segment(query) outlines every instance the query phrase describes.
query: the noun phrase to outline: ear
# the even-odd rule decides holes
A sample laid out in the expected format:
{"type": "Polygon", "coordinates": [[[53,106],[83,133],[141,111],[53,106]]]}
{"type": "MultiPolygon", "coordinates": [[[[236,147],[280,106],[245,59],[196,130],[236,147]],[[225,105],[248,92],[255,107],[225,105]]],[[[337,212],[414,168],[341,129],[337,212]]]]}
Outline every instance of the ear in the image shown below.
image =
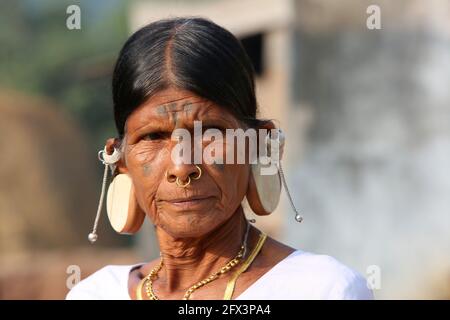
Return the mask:
{"type": "MultiPolygon", "coordinates": [[[[114,150],[114,148],[118,149],[122,149],[122,144],[125,143],[125,139],[120,140],[119,138],[110,138],[108,139],[107,139],[105,144],[106,150],[108,154],[112,154],[114,150]]],[[[122,157],[116,164],[116,173],[128,173],[128,169],[125,162],[125,155],[122,155],[122,157]]]]}
{"type": "MultiPolygon", "coordinates": [[[[114,230],[121,234],[134,234],[139,230],[143,223],[145,217],[145,213],[139,205],[136,198],[134,186],[131,179],[128,175],[128,170],[126,164],[124,155],[122,155],[121,159],[115,163],[116,169],[115,168],[114,178],[109,185],[107,195],[107,210],[108,218],[114,230]]],[[[125,139],[121,140],[117,138],[109,138],[106,142],[105,146],[107,154],[112,154],[115,149],[124,150],[122,143],[125,143],[125,139]]]]}
{"type": "MultiPolygon", "coordinates": [[[[270,134],[270,130],[275,129],[276,127],[272,120],[266,120],[260,125],[258,129],[266,129],[270,134]]],[[[259,135],[259,133],[257,136],[259,140],[259,135]]],[[[259,147],[259,141],[258,142],[258,149],[259,147]]],[[[258,151],[259,153],[259,150],[258,151]]]]}
{"type": "Polygon", "coordinates": [[[260,125],[259,129],[265,129],[269,130],[277,128],[276,127],[273,121],[271,120],[266,120],[260,125]]]}

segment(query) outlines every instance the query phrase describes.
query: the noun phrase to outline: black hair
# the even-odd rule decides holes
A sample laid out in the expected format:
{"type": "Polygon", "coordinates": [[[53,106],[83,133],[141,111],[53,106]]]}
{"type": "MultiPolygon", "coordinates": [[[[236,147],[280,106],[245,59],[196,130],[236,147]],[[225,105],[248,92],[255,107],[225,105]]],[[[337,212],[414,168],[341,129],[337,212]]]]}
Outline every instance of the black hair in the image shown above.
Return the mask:
{"type": "Polygon", "coordinates": [[[255,91],[253,66],[240,41],[230,32],[209,20],[197,17],[180,17],[161,20],[151,23],[137,31],[128,39],[121,50],[114,69],[112,84],[115,123],[120,137],[124,135],[126,119],[135,109],[153,95],[162,90],[173,87],[190,91],[228,110],[239,120],[250,127],[257,127],[262,120],[256,119],[257,107],[255,91]]]}

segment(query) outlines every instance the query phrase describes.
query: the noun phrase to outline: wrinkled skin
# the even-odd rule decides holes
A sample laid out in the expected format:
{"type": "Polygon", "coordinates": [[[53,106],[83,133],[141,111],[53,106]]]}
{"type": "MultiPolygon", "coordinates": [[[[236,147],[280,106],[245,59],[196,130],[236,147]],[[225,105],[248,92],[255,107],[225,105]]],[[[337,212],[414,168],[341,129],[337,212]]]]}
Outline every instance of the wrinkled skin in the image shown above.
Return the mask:
{"type": "MultiPolygon", "coordinates": [[[[154,290],[159,299],[181,299],[188,288],[218,270],[238,253],[246,230],[246,222],[241,204],[247,190],[250,171],[249,164],[199,164],[202,174],[199,180],[192,179],[189,187],[181,188],[175,182],[176,178],[183,182],[199,173],[194,164],[173,163],[171,155],[172,150],[178,141],[171,139],[172,131],[177,128],[193,129],[194,120],[202,121],[203,129],[216,128],[223,131],[227,128],[245,128],[236,118],[224,109],[190,92],[170,88],[153,96],[132,113],[127,119],[124,140],[120,141],[116,138],[107,139],[107,153],[112,153],[114,147],[123,147],[124,156],[118,164],[119,173],[128,173],[134,183],[137,202],[154,225],[164,264],[153,285],[154,290]],[[185,199],[195,197],[190,202],[185,199]]],[[[263,248],[248,270],[239,277],[233,297],[235,298],[271,268],[295,250],[268,237],[263,248]]],[[[194,292],[189,299],[222,299],[226,284],[233,272],[229,272],[194,292]]],[[[140,279],[146,275],[159,263],[158,259],[144,265],[130,273],[129,290],[130,297],[134,299],[136,287],[140,279]]],[[[252,250],[257,243],[260,231],[251,226],[248,241],[248,250],[252,250]]],[[[223,143],[224,157],[229,148],[224,141],[214,141],[214,143],[223,143]]],[[[203,149],[210,142],[206,139],[201,141],[203,149]]],[[[273,124],[269,123],[267,129],[273,128],[273,124]]]]}

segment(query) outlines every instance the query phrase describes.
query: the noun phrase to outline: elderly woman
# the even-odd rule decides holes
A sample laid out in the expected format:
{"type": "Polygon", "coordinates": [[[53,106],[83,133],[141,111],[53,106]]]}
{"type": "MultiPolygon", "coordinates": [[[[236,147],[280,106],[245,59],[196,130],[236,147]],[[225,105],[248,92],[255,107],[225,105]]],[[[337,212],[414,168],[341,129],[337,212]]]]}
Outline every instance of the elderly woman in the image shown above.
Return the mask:
{"type": "MultiPolygon", "coordinates": [[[[160,257],[150,262],[124,266],[107,266],[78,283],[67,295],[67,299],[352,299],[372,299],[364,278],[332,257],[314,254],[292,248],[269,237],[249,223],[244,214],[242,203],[245,197],[256,214],[265,215],[274,210],[279,198],[282,173],[267,177],[260,175],[248,161],[241,163],[200,162],[196,163],[174,161],[173,150],[180,140],[173,137],[173,132],[181,127],[192,132],[195,122],[200,121],[204,130],[213,129],[222,133],[229,129],[275,129],[271,121],[256,119],[257,106],[252,65],[241,44],[231,33],[210,21],[199,18],[176,18],[152,22],[132,35],[121,50],[113,75],[114,116],[119,137],[108,139],[100,158],[108,167],[113,169],[115,177],[108,190],[108,216],[115,230],[124,233],[135,233],[146,215],[153,223],[160,249],[160,257]]],[[[215,138],[214,143],[224,144],[223,153],[230,152],[228,141],[215,138]]],[[[201,148],[211,143],[212,139],[202,139],[201,148]]],[[[97,240],[95,232],[89,235],[91,241],[97,240]]]]}

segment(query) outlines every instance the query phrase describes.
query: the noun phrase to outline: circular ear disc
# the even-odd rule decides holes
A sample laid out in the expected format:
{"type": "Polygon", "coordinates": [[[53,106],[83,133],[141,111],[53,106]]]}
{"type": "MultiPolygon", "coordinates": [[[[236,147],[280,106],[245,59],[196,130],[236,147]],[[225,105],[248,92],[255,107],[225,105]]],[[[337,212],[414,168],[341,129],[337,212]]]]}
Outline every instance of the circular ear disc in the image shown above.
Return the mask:
{"type": "Polygon", "coordinates": [[[109,185],[107,196],[107,214],[112,227],[117,232],[123,234],[134,234],[139,230],[143,223],[145,216],[145,214],[137,203],[131,178],[126,174],[118,174],[109,185]]]}
{"type": "MultiPolygon", "coordinates": [[[[257,215],[267,215],[273,212],[276,208],[279,202],[282,185],[280,174],[276,165],[272,158],[270,167],[261,165],[260,161],[251,165],[251,173],[249,179],[249,184],[246,197],[251,208],[257,215]]],[[[270,157],[272,152],[277,150],[277,154],[272,154],[272,156],[277,156],[280,158],[274,160],[280,160],[282,156],[283,152],[285,138],[283,132],[277,128],[273,138],[267,134],[265,142],[266,150],[266,155],[270,157]],[[273,145],[271,144],[276,141],[279,143],[273,145]],[[272,147],[276,148],[278,149],[273,150],[272,147]]]]}
{"type": "Polygon", "coordinates": [[[276,208],[279,202],[281,191],[281,180],[278,171],[274,174],[270,175],[262,175],[261,172],[262,167],[258,164],[251,165],[251,173],[250,173],[248,190],[246,195],[249,205],[256,215],[267,215],[273,212],[276,208]]]}

